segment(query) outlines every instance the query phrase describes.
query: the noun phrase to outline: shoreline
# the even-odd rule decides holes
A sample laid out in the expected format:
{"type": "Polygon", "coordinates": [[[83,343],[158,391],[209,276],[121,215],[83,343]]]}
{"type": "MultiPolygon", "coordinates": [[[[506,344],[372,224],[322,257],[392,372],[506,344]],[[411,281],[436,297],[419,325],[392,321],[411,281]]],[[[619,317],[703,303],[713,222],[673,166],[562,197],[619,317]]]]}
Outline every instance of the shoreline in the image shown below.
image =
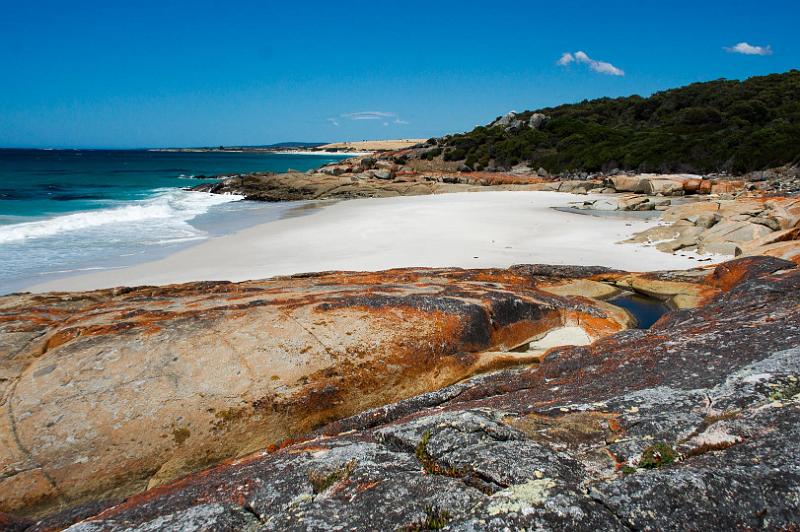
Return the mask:
{"type": "Polygon", "coordinates": [[[87,275],[89,271],[97,274],[130,268],[167,258],[174,254],[194,247],[217,238],[223,238],[254,226],[261,225],[286,218],[305,216],[329,204],[330,200],[317,203],[308,201],[296,201],[277,203],[267,203],[244,200],[221,204],[186,222],[201,234],[197,237],[163,244],[158,246],[151,246],[114,257],[108,257],[102,261],[87,261],[76,264],[74,268],[44,271],[22,277],[12,282],[0,283],[0,296],[23,292],[31,286],[53,282],[58,283],[72,278],[87,275]]]}
{"type": "Polygon", "coordinates": [[[696,254],[668,254],[646,245],[619,243],[636,233],[656,226],[657,222],[635,219],[583,216],[557,210],[583,197],[575,194],[531,191],[487,191],[435,195],[361,199],[324,205],[301,217],[288,216],[252,226],[223,236],[213,237],[159,259],[123,268],[67,277],[28,286],[24,290],[37,292],[87,290],[120,286],[159,285],[196,281],[240,281],[322,271],[375,271],[401,267],[447,267],[492,268],[527,263],[598,265],[632,271],[683,269],[711,264],[728,258],[720,255],[702,259],[696,254]]]}

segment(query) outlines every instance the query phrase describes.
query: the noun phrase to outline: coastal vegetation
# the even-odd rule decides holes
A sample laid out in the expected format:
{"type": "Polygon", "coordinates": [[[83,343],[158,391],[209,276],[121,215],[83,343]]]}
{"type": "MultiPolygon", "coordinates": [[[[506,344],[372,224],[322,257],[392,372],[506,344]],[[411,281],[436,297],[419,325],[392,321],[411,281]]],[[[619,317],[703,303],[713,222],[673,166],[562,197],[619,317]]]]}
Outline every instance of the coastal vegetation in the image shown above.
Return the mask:
{"type": "Polygon", "coordinates": [[[720,79],[656,93],[646,98],[637,95],[618,98],[602,98],[519,113],[510,113],[487,126],[480,126],[471,131],[428,141],[429,150],[422,157],[442,156],[445,161],[462,161],[473,170],[505,169],[525,161],[535,168],[541,167],[552,173],[574,171],[607,171],[615,168],[645,172],[718,172],[741,173],[798,162],[800,158],[800,71],[792,70],[785,73],[750,78],[743,81],[720,79]],[[544,115],[544,120],[533,120],[534,115],[544,115]]]}

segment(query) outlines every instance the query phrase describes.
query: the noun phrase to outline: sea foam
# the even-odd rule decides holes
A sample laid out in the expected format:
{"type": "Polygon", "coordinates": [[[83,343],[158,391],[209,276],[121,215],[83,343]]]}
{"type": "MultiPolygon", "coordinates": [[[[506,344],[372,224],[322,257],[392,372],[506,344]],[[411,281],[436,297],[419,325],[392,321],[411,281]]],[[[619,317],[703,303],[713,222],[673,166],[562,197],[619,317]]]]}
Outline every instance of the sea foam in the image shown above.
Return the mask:
{"type": "Polygon", "coordinates": [[[117,229],[124,225],[128,229],[135,229],[139,225],[153,226],[153,222],[162,221],[165,226],[180,225],[189,235],[193,232],[200,236],[200,232],[191,227],[187,222],[197,216],[206,212],[213,206],[243,199],[240,195],[221,195],[172,189],[161,189],[151,198],[110,208],[78,212],[37,221],[5,225],[0,226],[0,245],[34,239],[44,238],[106,226],[117,229]]]}

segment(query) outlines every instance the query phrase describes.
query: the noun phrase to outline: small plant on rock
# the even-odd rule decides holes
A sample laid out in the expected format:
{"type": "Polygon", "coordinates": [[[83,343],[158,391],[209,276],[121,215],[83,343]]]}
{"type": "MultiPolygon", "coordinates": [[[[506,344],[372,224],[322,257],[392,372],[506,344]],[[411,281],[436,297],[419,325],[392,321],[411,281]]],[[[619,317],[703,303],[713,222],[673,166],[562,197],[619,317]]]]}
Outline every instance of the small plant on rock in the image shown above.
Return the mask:
{"type": "Polygon", "coordinates": [[[426,430],[423,434],[415,449],[415,455],[426,473],[440,475],[457,478],[462,478],[469,472],[465,469],[461,469],[452,467],[444,467],[438,464],[435,460],[429,453],[427,448],[431,435],[430,431],[426,430]]]}
{"type": "Polygon", "coordinates": [[[324,492],[337,482],[348,478],[354,469],[356,465],[355,461],[351,461],[330,472],[309,471],[308,477],[315,494],[319,494],[324,492]]]}
{"type": "Polygon", "coordinates": [[[665,443],[658,443],[646,448],[643,452],[638,464],[640,468],[653,469],[668,465],[676,461],[678,455],[674,449],[665,443]]]}

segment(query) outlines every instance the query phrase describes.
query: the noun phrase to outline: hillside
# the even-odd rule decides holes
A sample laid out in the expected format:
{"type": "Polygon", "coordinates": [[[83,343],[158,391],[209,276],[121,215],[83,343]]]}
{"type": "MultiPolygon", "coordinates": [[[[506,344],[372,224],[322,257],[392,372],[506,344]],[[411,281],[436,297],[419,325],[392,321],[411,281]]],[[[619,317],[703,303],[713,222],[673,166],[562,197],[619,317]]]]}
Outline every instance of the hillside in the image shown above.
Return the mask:
{"type": "Polygon", "coordinates": [[[461,161],[474,170],[508,168],[526,160],[534,168],[542,167],[551,172],[608,170],[614,168],[647,172],[723,172],[740,173],[796,162],[800,156],[800,71],[792,70],[785,73],[750,78],[742,81],[724,79],[694,84],[657,93],[645,98],[638,96],[599,99],[506,115],[486,126],[480,126],[470,132],[430,140],[422,158],[442,157],[446,161],[461,161]]]}

